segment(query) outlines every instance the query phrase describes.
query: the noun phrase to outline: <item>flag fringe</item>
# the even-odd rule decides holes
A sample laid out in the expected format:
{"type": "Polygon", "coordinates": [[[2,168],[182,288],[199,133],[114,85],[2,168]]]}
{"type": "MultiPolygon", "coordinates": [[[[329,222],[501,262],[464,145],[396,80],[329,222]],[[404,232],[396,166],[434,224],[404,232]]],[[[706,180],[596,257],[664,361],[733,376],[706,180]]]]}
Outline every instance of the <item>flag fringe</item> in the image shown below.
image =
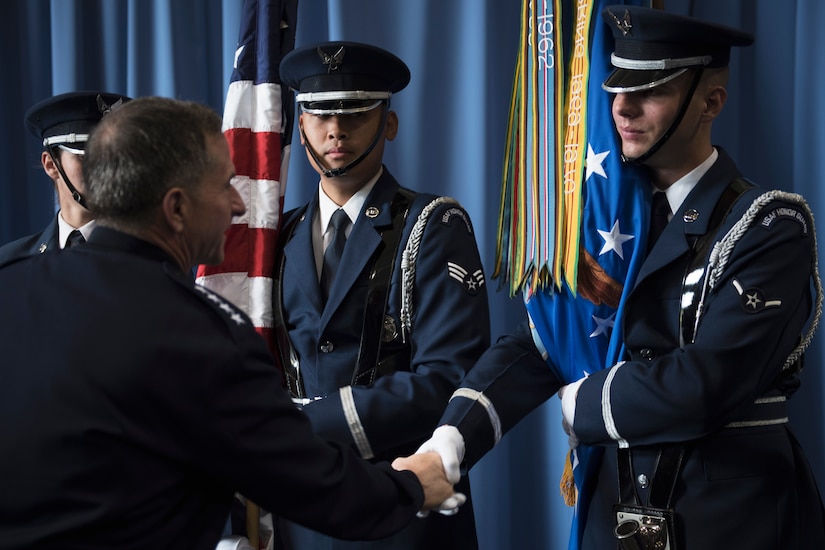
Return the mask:
{"type": "Polygon", "coordinates": [[[575,483],[572,464],[572,450],[569,450],[566,457],[565,464],[560,483],[560,492],[565,504],[570,507],[574,507],[577,499],[577,489],[575,483]]]}

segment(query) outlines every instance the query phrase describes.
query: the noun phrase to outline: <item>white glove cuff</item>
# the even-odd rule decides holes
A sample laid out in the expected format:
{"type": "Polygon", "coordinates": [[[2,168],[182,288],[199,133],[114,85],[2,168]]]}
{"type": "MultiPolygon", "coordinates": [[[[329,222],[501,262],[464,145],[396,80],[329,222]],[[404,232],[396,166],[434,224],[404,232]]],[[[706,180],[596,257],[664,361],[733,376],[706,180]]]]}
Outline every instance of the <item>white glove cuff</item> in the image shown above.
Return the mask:
{"type": "Polygon", "coordinates": [[[560,392],[561,404],[562,412],[564,421],[570,426],[571,432],[574,424],[577,394],[580,386],[585,379],[586,378],[580,378],[580,379],[566,386],[564,386],[560,392]]]}
{"type": "Polygon", "coordinates": [[[465,450],[465,445],[463,437],[456,427],[448,425],[443,425],[435,429],[431,438],[420,446],[416,453],[435,452],[440,455],[446,476],[450,483],[455,484],[459,482],[460,478],[460,465],[464,458],[465,450]]]}

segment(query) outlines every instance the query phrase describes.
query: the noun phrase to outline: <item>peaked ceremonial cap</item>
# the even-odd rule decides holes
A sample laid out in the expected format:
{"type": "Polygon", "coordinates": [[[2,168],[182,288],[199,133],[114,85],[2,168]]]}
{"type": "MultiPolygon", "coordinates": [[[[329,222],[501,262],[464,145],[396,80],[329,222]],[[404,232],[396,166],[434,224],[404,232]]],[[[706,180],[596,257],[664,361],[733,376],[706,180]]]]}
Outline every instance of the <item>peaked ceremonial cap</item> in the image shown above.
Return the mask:
{"type": "Polygon", "coordinates": [[[110,110],[129,100],[129,97],[118,94],[96,91],[82,91],[66,93],[47,98],[31,107],[26,113],[24,119],[25,125],[32,134],[43,141],[44,146],[59,145],[76,154],[82,154],[90,131],[110,110]]]}
{"type": "Polygon", "coordinates": [[[297,91],[296,100],[305,111],[316,113],[331,113],[346,114],[370,110],[406,86],[410,79],[410,72],[406,64],[392,53],[374,46],[355,42],[334,41],[315,44],[293,50],[282,59],[280,66],[280,75],[282,82],[297,91]]]}
{"type": "Polygon", "coordinates": [[[602,84],[603,89],[612,92],[628,92],[655,87],[674,78],[691,67],[717,68],[728,66],[731,46],[748,46],[754,42],[753,35],[738,29],[668,12],[658,9],[621,5],[613,5],[603,8],[601,16],[611,29],[616,44],[610,60],[615,68],[602,84]]]}

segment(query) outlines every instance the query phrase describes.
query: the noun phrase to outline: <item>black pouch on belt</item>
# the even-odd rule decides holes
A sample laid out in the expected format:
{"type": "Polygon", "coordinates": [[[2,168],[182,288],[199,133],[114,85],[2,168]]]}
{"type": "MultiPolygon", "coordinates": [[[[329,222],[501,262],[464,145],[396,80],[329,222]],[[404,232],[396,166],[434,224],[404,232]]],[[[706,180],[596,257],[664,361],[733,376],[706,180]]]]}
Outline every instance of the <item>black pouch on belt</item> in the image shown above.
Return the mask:
{"type": "Polygon", "coordinates": [[[659,453],[652,481],[647,505],[641,505],[634,484],[634,474],[629,449],[618,449],[618,473],[621,503],[614,505],[616,524],[614,534],[622,550],[678,550],[676,545],[674,512],[671,505],[673,491],[684,455],[684,446],[663,448],[659,453]]]}

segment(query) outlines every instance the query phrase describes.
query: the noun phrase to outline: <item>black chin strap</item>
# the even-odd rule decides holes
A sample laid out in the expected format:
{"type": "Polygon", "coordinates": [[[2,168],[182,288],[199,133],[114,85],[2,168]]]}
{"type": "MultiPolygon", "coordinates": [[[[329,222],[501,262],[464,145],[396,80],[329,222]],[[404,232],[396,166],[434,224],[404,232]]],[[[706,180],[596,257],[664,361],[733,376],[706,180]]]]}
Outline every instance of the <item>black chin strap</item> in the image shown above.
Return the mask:
{"type": "Polygon", "coordinates": [[[678,127],[685,115],[699,82],[704,69],[700,67],[696,69],[695,74],[687,95],[680,108],[680,110],[669,128],[649,150],[638,157],[633,158],[629,158],[623,155],[621,157],[623,162],[637,166],[641,165],[656,153],[672,135],[678,127]]]}
{"type": "Polygon", "coordinates": [[[361,155],[348,164],[343,167],[334,169],[328,169],[324,167],[305,134],[301,124],[300,129],[301,135],[312,158],[318,167],[322,170],[324,177],[336,177],[345,175],[348,171],[358,165],[368,156],[378,143],[381,136],[384,130],[389,110],[389,100],[386,100],[386,104],[383,112],[380,126],[372,142],[361,155]]]}
{"type": "Polygon", "coordinates": [[[59,159],[59,156],[54,153],[53,147],[48,147],[47,151],[54,163],[65,184],[71,193],[74,200],[84,208],[88,209],[84,198],[76,188],[75,188],[66,174],[59,159]]]}

